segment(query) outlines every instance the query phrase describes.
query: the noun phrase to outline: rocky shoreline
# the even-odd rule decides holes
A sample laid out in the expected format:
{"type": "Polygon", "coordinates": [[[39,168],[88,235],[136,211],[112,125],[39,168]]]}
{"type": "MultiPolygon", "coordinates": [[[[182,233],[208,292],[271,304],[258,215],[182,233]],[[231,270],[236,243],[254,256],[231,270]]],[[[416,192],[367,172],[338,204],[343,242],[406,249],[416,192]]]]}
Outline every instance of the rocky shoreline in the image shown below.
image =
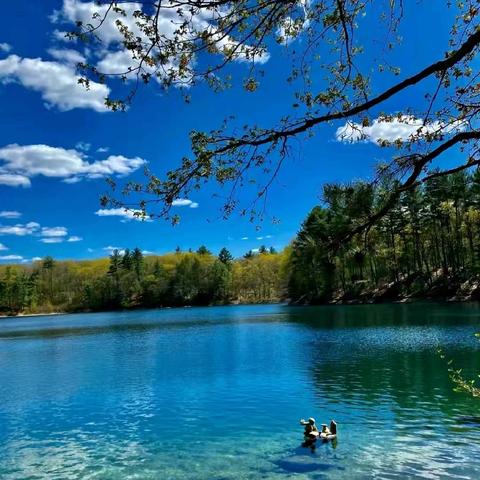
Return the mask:
{"type": "Polygon", "coordinates": [[[480,301],[480,277],[474,277],[467,279],[463,279],[459,276],[453,275],[445,275],[436,271],[436,274],[429,278],[416,274],[405,276],[396,281],[374,288],[360,282],[356,283],[355,288],[349,291],[336,291],[329,304],[355,304],[394,303],[403,303],[421,301],[465,302],[474,301],[480,301]]]}
{"type": "Polygon", "coordinates": [[[415,273],[410,275],[399,276],[398,280],[375,286],[365,280],[359,280],[349,285],[345,290],[339,289],[335,291],[329,299],[313,299],[306,296],[296,299],[290,299],[289,304],[294,306],[311,305],[353,305],[391,303],[405,303],[431,301],[436,302],[473,302],[480,301],[480,275],[466,279],[460,274],[444,274],[441,270],[428,275],[415,273]]]}

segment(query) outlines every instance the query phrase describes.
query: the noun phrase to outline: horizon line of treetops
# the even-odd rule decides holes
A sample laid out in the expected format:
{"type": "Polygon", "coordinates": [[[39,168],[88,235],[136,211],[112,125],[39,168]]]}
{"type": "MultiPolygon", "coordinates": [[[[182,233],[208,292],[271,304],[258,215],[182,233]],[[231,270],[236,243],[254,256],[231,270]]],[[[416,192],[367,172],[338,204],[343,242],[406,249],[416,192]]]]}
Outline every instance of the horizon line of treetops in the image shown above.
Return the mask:
{"type": "Polygon", "coordinates": [[[279,272],[284,256],[273,247],[261,246],[258,251],[250,250],[236,260],[228,249],[222,248],[216,256],[203,245],[196,250],[182,251],[178,246],[175,252],[161,255],[144,255],[140,249],[113,250],[109,257],[89,260],[56,260],[48,256],[29,265],[16,264],[0,266],[0,313],[6,314],[66,311],[91,311],[123,309],[127,308],[196,305],[275,302],[280,300],[279,272]]]}
{"type": "Polygon", "coordinates": [[[215,256],[204,246],[193,252],[177,252],[160,256],[144,256],[139,249],[113,252],[109,258],[86,261],[55,261],[49,257],[32,265],[0,266],[0,310],[5,313],[63,311],[91,311],[124,308],[274,302],[282,300],[311,304],[363,299],[380,287],[389,286],[392,297],[423,298],[432,294],[449,296],[467,283],[477,284],[480,295],[480,170],[458,172],[447,177],[433,177],[415,189],[403,192],[395,206],[379,221],[362,233],[332,248],[335,239],[345,237],[352,225],[364,222],[381,206],[392,185],[374,185],[358,182],[346,186],[326,185],[323,193],[324,205],[313,207],[292,243],[279,252],[263,247],[256,255],[252,250],[236,260],[225,247],[215,256]]]}

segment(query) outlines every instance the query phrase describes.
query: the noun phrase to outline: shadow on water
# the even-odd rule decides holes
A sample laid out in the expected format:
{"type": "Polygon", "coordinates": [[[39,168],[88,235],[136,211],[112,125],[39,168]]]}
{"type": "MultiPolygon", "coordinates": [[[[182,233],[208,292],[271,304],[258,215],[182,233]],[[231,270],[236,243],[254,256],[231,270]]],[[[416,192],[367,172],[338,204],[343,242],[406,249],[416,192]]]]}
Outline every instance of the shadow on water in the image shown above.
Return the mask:
{"type": "Polygon", "coordinates": [[[456,417],[456,420],[459,426],[468,427],[472,427],[480,429],[480,416],[468,416],[462,415],[464,416],[460,416],[456,417]]]}
{"type": "Polygon", "coordinates": [[[419,326],[435,326],[440,327],[458,325],[476,325],[480,327],[480,303],[476,302],[460,303],[433,303],[389,304],[359,305],[337,305],[313,307],[284,307],[283,312],[287,314],[289,321],[314,328],[333,329],[347,328],[419,326]]]}
{"type": "Polygon", "coordinates": [[[291,455],[290,455],[273,463],[285,472],[297,474],[304,473],[310,473],[314,472],[321,475],[313,478],[322,478],[322,474],[334,470],[345,470],[345,468],[333,462],[326,462],[323,453],[321,449],[328,449],[332,448],[332,443],[318,444],[314,450],[307,447],[301,446],[294,450],[291,455]]]}

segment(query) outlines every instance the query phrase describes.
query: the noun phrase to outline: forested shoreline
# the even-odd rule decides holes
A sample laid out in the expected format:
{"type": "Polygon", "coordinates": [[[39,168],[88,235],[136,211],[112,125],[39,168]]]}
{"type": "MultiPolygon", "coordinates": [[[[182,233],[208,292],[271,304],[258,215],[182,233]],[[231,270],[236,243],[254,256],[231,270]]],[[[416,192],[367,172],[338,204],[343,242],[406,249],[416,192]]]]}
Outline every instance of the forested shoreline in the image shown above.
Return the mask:
{"type": "Polygon", "coordinates": [[[442,300],[480,300],[480,174],[477,170],[471,174],[460,172],[448,177],[433,178],[414,190],[404,192],[385,216],[361,234],[348,238],[347,234],[357,225],[367,220],[383,201],[387,188],[359,182],[347,186],[329,185],[324,187],[323,204],[312,209],[294,240],[281,252],[265,247],[235,259],[225,247],[216,256],[203,246],[194,251],[176,252],[159,256],[145,255],[138,248],[122,251],[114,250],[108,258],[79,261],[57,261],[49,256],[30,265],[5,265],[0,267],[0,314],[90,311],[196,305],[217,305],[237,303],[261,303],[287,301],[298,304],[358,303],[431,299],[442,300]]]}
{"type": "Polygon", "coordinates": [[[285,266],[285,255],[270,248],[262,247],[258,253],[248,252],[240,259],[234,259],[227,249],[223,249],[215,256],[203,246],[196,251],[177,252],[160,256],[144,255],[139,248],[122,251],[114,250],[108,258],[79,261],[60,261],[47,257],[30,265],[8,265],[0,267],[0,314],[9,315],[35,313],[97,311],[125,309],[241,303],[263,303],[280,301],[284,286],[281,282],[285,276],[281,273],[285,266]]]}
{"type": "Polygon", "coordinates": [[[480,300],[480,171],[468,172],[460,171],[447,177],[431,175],[429,180],[410,190],[404,191],[393,206],[379,219],[372,220],[374,213],[381,209],[393,188],[391,184],[380,185],[358,182],[346,186],[326,185],[323,193],[324,205],[316,207],[311,211],[293,243],[289,259],[288,295],[293,300],[302,303],[344,303],[398,301],[421,299],[460,300],[480,300]],[[362,226],[360,234],[349,235],[358,225],[362,226]]]}

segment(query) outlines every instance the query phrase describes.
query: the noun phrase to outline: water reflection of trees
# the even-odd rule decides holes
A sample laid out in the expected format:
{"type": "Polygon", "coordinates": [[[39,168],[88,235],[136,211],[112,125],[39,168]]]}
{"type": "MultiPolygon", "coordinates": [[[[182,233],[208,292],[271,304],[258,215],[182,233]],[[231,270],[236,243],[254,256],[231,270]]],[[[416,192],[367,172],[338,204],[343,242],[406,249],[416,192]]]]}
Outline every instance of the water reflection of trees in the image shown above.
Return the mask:
{"type": "Polygon", "coordinates": [[[287,307],[288,319],[292,322],[298,322],[316,328],[348,328],[371,327],[404,326],[432,325],[440,327],[459,325],[479,325],[480,304],[475,302],[448,304],[431,302],[431,303],[393,304],[359,305],[345,306],[301,307],[287,307]]]}
{"type": "MultiPolygon", "coordinates": [[[[312,379],[314,385],[323,397],[340,398],[344,401],[377,403],[386,397],[392,398],[401,408],[416,408],[420,405],[434,404],[450,411],[456,410],[460,404],[469,404],[466,400],[452,391],[452,385],[444,362],[431,351],[421,351],[419,352],[388,352],[381,356],[366,356],[361,354],[355,359],[353,354],[347,361],[317,361],[313,355],[311,366],[312,379]],[[359,395],[364,398],[359,399],[359,395]]],[[[470,365],[472,369],[480,369],[480,362],[478,356],[475,352],[458,351],[454,354],[459,364],[470,365]]]]}
{"type": "Polygon", "coordinates": [[[310,309],[292,313],[291,321],[317,331],[315,340],[306,345],[313,385],[321,401],[349,403],[360,407],[387,402],[394,403],[394,410],[401,416],[418,415],[419,410],[427,412],[440,409],[446,417],[477,412],[479,407],[472,399],[454,392],[445,362],[436,352],[440,343],[445,347],[449,357],[470,376],[480,371],[480,357],[478,347],[470,332],[478,322],[478,305],[451,305],[425,304],[421,305],[385,305],[341,307],[310,309]]]}

